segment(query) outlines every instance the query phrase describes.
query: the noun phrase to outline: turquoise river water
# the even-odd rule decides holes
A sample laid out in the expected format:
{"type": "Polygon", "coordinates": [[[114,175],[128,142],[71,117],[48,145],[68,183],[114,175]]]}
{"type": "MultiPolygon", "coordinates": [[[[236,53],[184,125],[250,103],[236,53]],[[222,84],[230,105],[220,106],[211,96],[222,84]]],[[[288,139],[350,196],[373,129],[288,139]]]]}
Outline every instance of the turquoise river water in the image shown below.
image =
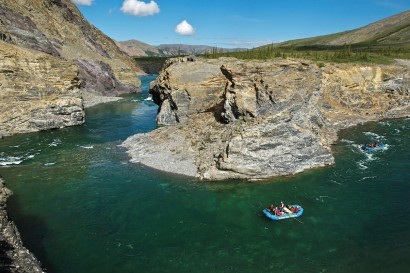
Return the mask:
{"type": "Polygon", "coordinates": [[[205,182],[192,178],[160,172],[141,165],[129,163],[125,150],[117,146],[130,135],[147,132],[156,128],[155,119],[157,108],[147,97],[148,83],[154,76],[142,77],[144,92],[127,96],[120,101],[96,106],[87,110],[87,122],[82,126],[9,137],[0,140],[0,173],[14,193],[8,202],[9,214],[19,228],[25,244],[42,262],[49,272],[58,273],[207,272],[350,272],[410,272],[410,120],[406,119],[372,122],[340,132],[340,141],[333,146],[336,162],[333,166],[312,170],[294,176],[277,178],[255,184],[243,181],[205,182]],[[269,220],[261,214],[261,209],[271,202],[280,202],[301,204],[305,210],[303,217],[276,222],[269,220]],[[388,145],[383,151],[368,153],[360,151],[358,143],[381,140],[388,145]]]}

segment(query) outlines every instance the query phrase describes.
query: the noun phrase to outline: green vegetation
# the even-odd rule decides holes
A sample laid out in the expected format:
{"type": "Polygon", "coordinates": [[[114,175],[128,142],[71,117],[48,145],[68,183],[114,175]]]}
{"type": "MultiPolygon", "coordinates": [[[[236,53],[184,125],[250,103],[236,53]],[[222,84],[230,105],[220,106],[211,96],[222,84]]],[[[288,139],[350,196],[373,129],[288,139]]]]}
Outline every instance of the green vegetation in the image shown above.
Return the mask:
{"type": "Polygon", "coordinates": [[[137,56],[139,57],[134,57],[134,60],[138,62],[141,61],[158,62],[164,62],[170,57],[154,56],[141,56],[143,57],[137,56]]]}
{"type": "Polygon", "coordinates": [[[392,62],[395,58],[410,59],[410,46],[405,45],[403,46],[367,45],[359,44],[355,45],[333,46],[308,45],[304,46],[286,46],[278,47],[273,44],[270,45],[241,52],[224,52],[216,48],[214,49],[208,54],[202,55],[206,58],[233,57],[240,59],[253,59],[266,60],[276,58],[291,58],[306,59],[318,62],[323,66],[325,62],[346,63],[370,63],[387,64],[392,62]]]}
{"type": "Polygon", "coordinates": [[[358,29],[327,35],[288,41],[281,43],[269,45],[242,52],[227,53],[215,48],[209,54],[205,54],[204,57],[211,58],[216,58],[224,56],[242,59],[260,59],[265,60],[275,58],[288,58],[286,57],[305,59],[315,61],[322,66],[327,62],[339,63],[344,62],[370,63],[387,64],[398,58],[406,59],[410,59],[410,11],[407,11],[381,20],[358,29]]]}
{"type": "Polygon", "coordinates": [[[162,57],[146,56],[144,57],[134,57],[134,59],[137,64],[145,73],[150,74],[157,74],[162,68],[168,58],[169,57],[162,57]]]}

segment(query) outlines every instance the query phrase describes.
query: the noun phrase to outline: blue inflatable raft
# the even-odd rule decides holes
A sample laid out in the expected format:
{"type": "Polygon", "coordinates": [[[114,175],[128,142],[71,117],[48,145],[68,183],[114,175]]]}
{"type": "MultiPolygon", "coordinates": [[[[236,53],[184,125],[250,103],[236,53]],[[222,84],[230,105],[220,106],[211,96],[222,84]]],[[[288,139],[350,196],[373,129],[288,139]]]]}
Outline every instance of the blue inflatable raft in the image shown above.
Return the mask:
{"type": "Polygon", "coordinates": [[[386,146],[383,144],[381,144],[375,147],[373,147],[365,146],[366,145],[361,146],[361,149],[365,151],[376,151],[381,150],[386,146]]]}
{"type": "Polygon", "coordinates": [[[303,213],[303,208],[299,205],[289,205],[292,207],[296,207],[298,208],[298,212],[297,213],[291,212],[288,209],[288,213],[283,213],[279,216],[273,214],[265,208],[262,212],[266,215],[265,216],[272,220],[280,220],[284,219],[300,217],[303,213]]]}

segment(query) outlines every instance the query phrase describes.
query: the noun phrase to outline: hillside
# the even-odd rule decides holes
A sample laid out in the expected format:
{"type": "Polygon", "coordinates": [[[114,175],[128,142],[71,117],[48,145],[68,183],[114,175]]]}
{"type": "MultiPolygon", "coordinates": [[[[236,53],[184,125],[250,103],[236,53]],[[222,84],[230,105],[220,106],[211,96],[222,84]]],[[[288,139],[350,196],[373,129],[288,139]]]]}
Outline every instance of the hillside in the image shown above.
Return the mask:
{"type": "Polygon", "coordinates": [[[101,95],[110,96],[139,91],[140,83],[136,73],[144,73],[130,57],[122,52],[112,40],[88,22],[82,15],[76,6],[69,0],[1,0],[0,6],[0,137],[20,133],[32,132],[82,124],[85,120],[84,100],[106,100],[101,95]]]}
{"type": "Polygon", "coordinates": [[[100,91],[101,86],[96,86],[91,83],[92,79],[97,77],[101,74],[110,74],[117,83],[112,94],[128,92],[139,87],[139,81],[135,76],[140,70],[131,59],[116,46],[115,42],[89,23],[74,4],[69,0],[32,0],[28,1],[2,0],[0,4],[0,36],[2,40],[15,45],[44,52],[63,59],[76,62],[80,69],[80,75],[84,80],[89,90],[100,91]]]}
{"type": "MultiPolygon", "coordinates": [[[[184,55],[195,54],[202,54],[211,52],[214,47],[205,45],[196,45],[174,44],[163,44],[156,46],[150,45],[137,40],[127,40],[129,41],[116,42],[122,51],[133,57],[172,57],[176,56],[180,54],[184,55]]],[[[223,48],[219,50],[226,52],[233,52],[242,51],[246,49],[238,48],[231,49],[223,48]]]]}
{"type": "Polygon", "coordinates": [[[410,43],[410,10],[381,20],[380,20],[358,29],[343,32],[339,33],[297,40],[293,40],[277,44],[278,47],[293,47],[316,46],[341,46],[346,44],[367,45],[394,45],[398,46],[407,45],[410,43]]]}
{"type": "Polygon", "coordinates": [[[121,42],[116,41],[117,46],[124,52],[130,56],[135,57],[157,56],[162,56],[162,54],[158,49],[156,46],[153,46],[142,42],[137,40],[130,40],[121,42]]]}

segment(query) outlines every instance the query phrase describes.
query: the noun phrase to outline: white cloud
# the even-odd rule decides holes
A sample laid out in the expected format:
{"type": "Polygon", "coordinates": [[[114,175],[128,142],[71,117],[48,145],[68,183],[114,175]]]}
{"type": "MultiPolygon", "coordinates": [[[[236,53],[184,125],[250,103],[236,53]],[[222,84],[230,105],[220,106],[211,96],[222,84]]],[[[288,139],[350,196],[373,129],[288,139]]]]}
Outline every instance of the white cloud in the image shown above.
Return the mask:
{"type": "Polygon", "coordinates": [[[176,26],[175,31],[177,33],[181,35],[189,36],[190,35],[194,35],[195,33],[195,29],[185,20],[184,19],[181,23],[176,26]]]}
{"type": "Polygon", "coordinates": [[[125,13],[137,16],[150,16],[160,12],[159,6],[158,5],[155,1],[151,1],[148,3],[138,0],[125,0],[120,10],[124,13],[125,13]]]}
{"type": "Polygon", "coordinates": [[[93,2],[95,0],[72,0],[75,4],[82,5],[90,6],[93,2]]]}

